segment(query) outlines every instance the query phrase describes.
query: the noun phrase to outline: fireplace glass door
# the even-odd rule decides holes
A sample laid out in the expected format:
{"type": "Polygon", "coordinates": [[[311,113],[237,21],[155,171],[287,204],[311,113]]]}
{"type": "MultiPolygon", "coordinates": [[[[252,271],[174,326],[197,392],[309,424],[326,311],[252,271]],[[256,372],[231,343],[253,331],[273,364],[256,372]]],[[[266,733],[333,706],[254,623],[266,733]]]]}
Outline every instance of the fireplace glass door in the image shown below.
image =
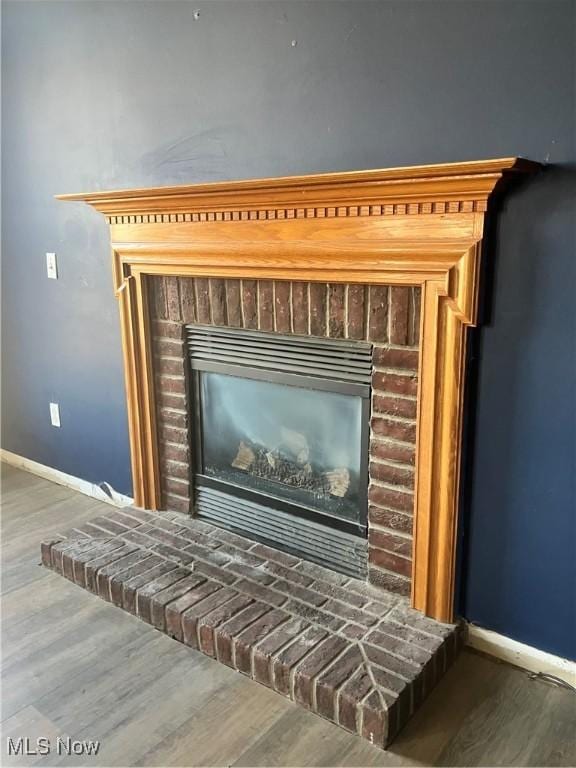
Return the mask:
{"type": "Polygon", "coordinates": [[[310,557],[309,548],[315,549],[316,560],[334,565],[332,551],[338,551],[336,559],[359,560],[343,570],[356,574],[362,558],[356,556],[365,545],[368,471],[367,467],[371,360],[371,345],[362,342],[340,341],[198,326],[187,326],[191,379],[195,504],[197,513],[229,528],[310,557]]]}
{"type": "Polygon", "coordinates": [[[217,373],[201,372],[200,377],[200,397],[202,412],[201,453],[204,474],[285,502],[349,521],[358,521],[361,504],[361,475],[362,397],[284,384],[279,384],[217,373]]]}

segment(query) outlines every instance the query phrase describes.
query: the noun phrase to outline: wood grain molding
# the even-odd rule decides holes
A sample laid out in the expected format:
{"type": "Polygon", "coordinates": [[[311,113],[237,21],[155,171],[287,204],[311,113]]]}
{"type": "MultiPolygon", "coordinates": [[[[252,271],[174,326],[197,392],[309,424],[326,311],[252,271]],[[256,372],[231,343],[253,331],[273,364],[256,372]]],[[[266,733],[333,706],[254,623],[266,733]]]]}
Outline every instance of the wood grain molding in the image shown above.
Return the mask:
{"type": "Polygon", "coordinates": [[[422,291],[420,373],[418,399],[412,606],[439,620],[452,621],[453,611],[466,337],[466,327],[476,323],[480,253],[488,198],[502,179],[535,170],[540,166],[527,160],[505,159],[404,168],[59,196],[61,200],[86,202],[105,215],[110,223],[115,287],[120,307],[135,502],[151,509],[161,504],[146,282],[151,275],[201,276],[420,286],[422,291]]]}

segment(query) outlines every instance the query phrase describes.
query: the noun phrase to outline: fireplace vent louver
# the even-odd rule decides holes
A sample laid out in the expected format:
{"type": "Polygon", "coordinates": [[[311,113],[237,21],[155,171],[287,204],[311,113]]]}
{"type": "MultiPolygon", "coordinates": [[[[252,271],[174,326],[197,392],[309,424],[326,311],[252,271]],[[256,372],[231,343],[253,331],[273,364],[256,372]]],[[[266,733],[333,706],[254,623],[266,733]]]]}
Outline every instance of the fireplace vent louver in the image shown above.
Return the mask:
{"type": "Polygon", "coordinates": [[[327,567],[357,578],[365,579],[367,570],[367,544],[366,540],[318,524],[312,521],[293,516],[249,500],[239,498],[209,487],[202,486],[198,488],[196,499],[196,511],[198,516],[226,529],[243,534],[247,534],[253,539],[278,547],[280,542],[283,550],[298,555],[327,567]]]}
{"type": "Polygon", "coordinates": [[[264,380],[286,382],[286,375],[312,377],[316,388],[366,396],[369,392],[372,368],[372,344],[360,341],[283,335],[198,325],[187,325],[186,330],[190,362],[193,369],[221,371],[223,365],[229,367],[231,374],[236,366],[250,366],[252,377],[264,380]],[[330,381],[329,386],[323,386],[324,379],[330,381]]]}

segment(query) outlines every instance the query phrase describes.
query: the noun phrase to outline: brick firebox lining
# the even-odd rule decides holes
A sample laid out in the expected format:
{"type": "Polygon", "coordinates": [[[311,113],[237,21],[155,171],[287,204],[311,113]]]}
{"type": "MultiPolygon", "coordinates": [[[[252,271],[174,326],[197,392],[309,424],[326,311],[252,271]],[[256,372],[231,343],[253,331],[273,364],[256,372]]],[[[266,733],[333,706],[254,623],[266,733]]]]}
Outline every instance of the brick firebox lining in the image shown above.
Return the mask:
{"type": "Polygon", "coordinates": [[[463,626],[441,624],[410,609],[405,599],[184,515],[170,512],[151,513],[133,508],[114,510],[41,546],[43,564],[104,599],[141,618],[163,632],[271,688],[304,707],[382,747],[386,747],[454,661],[463,639],[463,626]]]}
{"type": "Polygon", "coordinates": [[[331,338],[349,338],[371,341],[374,348],[372,386],[371,434],[369,457],[369,560],[368,577],[370,582],[402,595],[409,595],[412,560],[416,410],[420,301],[420,290],[415,288],[291,282],[158,277],[151,281],[152,345],[154,358],[163,506],[172,511],[189,512],[191,508],[189,437],[185,377],[184,323],[198,323],[331,338]]]}

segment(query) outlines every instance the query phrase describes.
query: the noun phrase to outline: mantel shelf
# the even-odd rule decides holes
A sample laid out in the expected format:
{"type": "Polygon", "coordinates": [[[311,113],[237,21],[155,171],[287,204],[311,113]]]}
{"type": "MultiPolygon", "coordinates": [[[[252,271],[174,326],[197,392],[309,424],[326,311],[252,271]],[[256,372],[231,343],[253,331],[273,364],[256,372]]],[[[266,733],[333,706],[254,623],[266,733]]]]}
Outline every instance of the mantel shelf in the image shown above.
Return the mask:
{"type": "Polygon", "coordinates": [[[216,211],[273,208],[281,205],[298,209],[318,205],[330,207],[398,203],[422,203],[436,201],[470,201],[485,202],[502,177],[535,171],[540,165],[528,160],[512,157],[498,159],[373,170],[326,173],[310,175],[208,183],[59,195],[60,200],[85,202],[108,216],[186,211],[216,211]]]}

